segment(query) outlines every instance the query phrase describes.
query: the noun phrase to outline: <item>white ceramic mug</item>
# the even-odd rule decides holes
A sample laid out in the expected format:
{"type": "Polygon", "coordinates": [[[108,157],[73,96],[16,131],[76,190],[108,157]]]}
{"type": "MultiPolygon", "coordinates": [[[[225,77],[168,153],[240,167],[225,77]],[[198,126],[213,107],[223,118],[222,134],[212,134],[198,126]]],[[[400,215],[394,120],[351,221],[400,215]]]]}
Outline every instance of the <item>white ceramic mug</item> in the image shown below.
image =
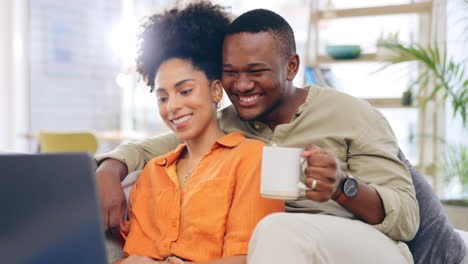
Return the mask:
{"type": "Polygon", "coordinates": [[[261,186],[260,192],[263,197],[276,199],[293,200],[304,197],[307,188],[302,181],[303,170],[305,159],[299,156],[305,149],[297,148],[273,147],[265,146],[263,149],[262,163],[261,186]]]}

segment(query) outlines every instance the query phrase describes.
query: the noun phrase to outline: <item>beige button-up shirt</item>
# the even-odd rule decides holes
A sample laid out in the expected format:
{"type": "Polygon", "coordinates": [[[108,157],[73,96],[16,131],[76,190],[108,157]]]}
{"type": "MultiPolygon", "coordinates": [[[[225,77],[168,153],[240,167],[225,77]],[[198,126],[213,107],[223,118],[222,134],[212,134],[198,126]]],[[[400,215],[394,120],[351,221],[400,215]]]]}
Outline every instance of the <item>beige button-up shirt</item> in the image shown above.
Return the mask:
{"type": "MultiPolygon", "coordinates": [[[[290,123],[278,125],[273,131],[266,125],[258,121],[248,122],[240,120],[233,106],[227,107],[219,112],[219,124],[226,133],[239,132],[250,138],[262,141],[269,145],[274,145],[285,147],[303,148],[309,144],[316,144],[335,156],[338,160],[343,170],[350,172],[353,176],[375,188],[383,201],[386,215],[383,222],[374,227],[394,240],[399,241],[410,241],[416,233],[419,225],[419,210],[410,174],[407,168],[397,157],[398,147],[396,139],[388,123],[381,113],[364,101],[331,89],[314,86],[309,86],[306,102],[300,106],[290,123]]],[[[137,143],[129,143],[120,146],[113,151],[96,157],[98,162],[109,157],[126,163],[129,172],[142,169],[149,160],[172,150],[181,142],[172,133],[168,135],[147,139],[137,143]]],[[[322,203],[309,200],[300,201],[288,201],[286,209],[291,212],[302,212],[328,214],[354,219],[354,215],[349,212],[332,200],[322,203]]]]}

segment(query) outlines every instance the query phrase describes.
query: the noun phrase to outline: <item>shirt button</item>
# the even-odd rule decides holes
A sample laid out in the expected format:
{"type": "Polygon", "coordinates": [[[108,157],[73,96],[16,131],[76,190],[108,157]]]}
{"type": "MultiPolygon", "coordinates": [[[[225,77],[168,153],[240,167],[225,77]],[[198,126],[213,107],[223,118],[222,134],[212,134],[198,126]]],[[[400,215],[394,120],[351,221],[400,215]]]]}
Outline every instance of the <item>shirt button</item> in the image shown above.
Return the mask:
{"type": "Polygon", "coordinates": [[[173,221],[171,226],[174,228],[178,225],[177,224],[174,220],[174,223],[173,221]]]}

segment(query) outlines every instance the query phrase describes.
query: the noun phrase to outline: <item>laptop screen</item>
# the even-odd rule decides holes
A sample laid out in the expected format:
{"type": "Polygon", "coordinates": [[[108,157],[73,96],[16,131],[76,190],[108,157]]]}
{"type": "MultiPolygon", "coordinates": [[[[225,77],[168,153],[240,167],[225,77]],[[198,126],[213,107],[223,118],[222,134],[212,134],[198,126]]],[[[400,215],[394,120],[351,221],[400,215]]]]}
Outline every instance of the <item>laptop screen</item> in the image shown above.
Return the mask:
{"type": "Polygon", "coordinates": [[[93,160],[85,153],[68,153],[64,154],[32,154],[8,155],[0,154],[0,200],[1,204],[0,211],[0,255],[5,263],[16,263],[23,264],[36,263],[106,263],[103,232],[94,177],[95,166],[93,160]]]}

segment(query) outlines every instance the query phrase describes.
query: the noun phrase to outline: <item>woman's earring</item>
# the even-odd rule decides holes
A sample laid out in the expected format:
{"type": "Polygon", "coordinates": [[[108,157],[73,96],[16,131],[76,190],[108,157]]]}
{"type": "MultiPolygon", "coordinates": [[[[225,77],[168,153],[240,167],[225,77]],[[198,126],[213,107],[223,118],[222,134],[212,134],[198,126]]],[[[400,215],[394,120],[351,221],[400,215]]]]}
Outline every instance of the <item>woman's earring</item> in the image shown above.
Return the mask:
{"type": "Polygon", "coordinates": [[[218,108],[219,110],[220,106],[219,102],[216,102],[215,104],[217,110],[218,108]]]}

